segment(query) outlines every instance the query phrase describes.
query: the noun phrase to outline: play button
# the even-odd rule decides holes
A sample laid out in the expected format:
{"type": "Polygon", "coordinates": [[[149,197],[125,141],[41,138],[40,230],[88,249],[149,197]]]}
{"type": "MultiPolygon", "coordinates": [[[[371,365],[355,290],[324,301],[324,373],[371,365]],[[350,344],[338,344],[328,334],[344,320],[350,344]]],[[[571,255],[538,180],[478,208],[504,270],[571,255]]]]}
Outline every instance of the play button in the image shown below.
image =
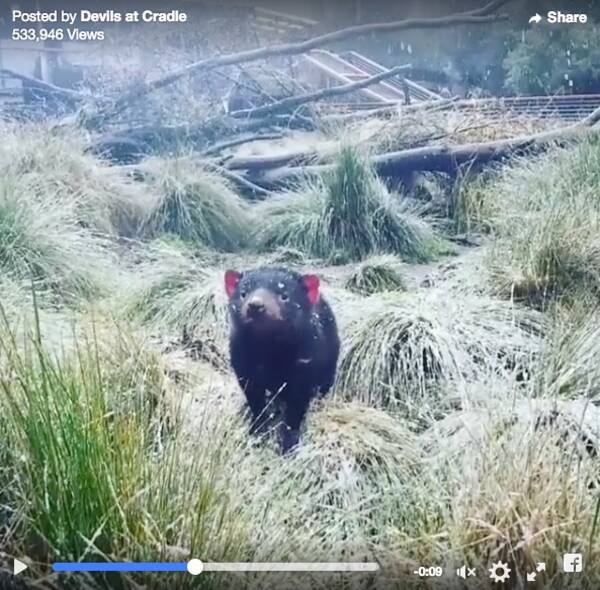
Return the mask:
{"type": "Polygon", "coordinates": [[[27,569],[29,567],[24,563],[16,559],[14,559],[13,570],[13,575],[17,575],[21,573],[27,569]]]}

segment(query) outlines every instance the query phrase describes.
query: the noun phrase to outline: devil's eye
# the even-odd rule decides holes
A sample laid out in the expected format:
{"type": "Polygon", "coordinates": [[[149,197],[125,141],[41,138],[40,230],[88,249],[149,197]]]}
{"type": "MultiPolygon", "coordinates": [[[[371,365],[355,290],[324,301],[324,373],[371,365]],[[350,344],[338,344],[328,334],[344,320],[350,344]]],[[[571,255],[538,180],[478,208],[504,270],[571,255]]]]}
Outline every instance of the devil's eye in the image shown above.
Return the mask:
{"type": "Polygon", "coordinates": [[[280,294],[280,299],[283,301],[287,301],[289,298],[288,294],[285,292],[284,292],[280,294]]]}
{"type": "Polygon", "coordinates": [[[246,292],[243,288],[240,292],[240,296],[241,298],[245,298],[246,296],[246,292]]]}

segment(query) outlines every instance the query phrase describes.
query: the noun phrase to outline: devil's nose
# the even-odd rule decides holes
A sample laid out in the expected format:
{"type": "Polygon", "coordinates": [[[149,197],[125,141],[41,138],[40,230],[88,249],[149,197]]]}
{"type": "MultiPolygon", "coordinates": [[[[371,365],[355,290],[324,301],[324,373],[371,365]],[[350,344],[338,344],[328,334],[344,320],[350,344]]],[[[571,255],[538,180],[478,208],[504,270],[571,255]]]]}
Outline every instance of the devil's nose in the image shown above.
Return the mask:
{"type": "Polygon", "coordinates": [[[252,300],[248,302],[248,314],[255,317],[263,315],[265,311],[265,307],[262,301],[258,300],[252,300]]]}

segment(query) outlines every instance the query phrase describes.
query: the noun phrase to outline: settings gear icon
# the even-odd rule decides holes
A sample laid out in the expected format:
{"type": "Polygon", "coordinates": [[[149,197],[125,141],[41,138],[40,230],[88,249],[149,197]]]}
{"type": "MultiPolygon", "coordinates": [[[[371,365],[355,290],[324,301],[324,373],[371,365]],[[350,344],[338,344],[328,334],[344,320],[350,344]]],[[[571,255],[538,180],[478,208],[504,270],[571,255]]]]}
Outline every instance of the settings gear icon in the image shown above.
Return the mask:
{"type": "Polygon", "coordinates": [[[510,577],[511,570],[508,566],[508,564],[498,561],[497,563],[493,563],[489,570],[490,574],[490,578],[494,580],[495,583],[502,583],[507,581],[510,577]]]}

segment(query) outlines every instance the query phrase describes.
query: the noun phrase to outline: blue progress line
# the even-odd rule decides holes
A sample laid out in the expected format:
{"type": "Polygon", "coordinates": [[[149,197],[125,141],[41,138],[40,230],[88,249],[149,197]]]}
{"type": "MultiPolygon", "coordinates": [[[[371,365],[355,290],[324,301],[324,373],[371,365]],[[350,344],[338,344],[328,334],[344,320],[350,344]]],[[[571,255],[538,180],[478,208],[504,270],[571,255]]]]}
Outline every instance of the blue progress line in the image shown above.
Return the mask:
{"type": "Polygon", "coordinates": [[[103,562],[60,562],[51,564],[53,572],[187,572],[187,562],[123,562],[119,563],[103,562]]]}

